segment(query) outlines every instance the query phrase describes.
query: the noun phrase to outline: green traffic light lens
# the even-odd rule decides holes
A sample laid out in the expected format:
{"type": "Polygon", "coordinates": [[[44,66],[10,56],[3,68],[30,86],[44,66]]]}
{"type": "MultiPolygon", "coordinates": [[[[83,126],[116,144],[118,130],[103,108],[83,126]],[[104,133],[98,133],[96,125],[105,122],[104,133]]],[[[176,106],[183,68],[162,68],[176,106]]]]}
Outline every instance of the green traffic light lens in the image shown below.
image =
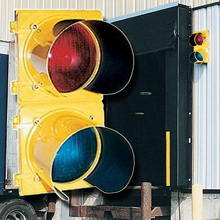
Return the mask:
{"type": "Polygon", "coordinates": [[[197,52],[195,52],[195,56],[198,61],[203,61],[203,57],[201,53],[197,52]]]}
{"type": "Polygon", "coordinates": [[[199,61],[200,62],[202,62],[204,59],[203,55],[201,53],[197,52],[193,52],[191,53],[189,59],[190,57],[190,62],[193,63],[195,63],[199,61]]]}
{"type": "Polygon", "coordinates": [[[73,181],[77,179],[82,176],[86,172],[87,172],[92,165],[95,159],[97,150],[97,141],[95,132],[93,128],[86,128],[76,133],[67,139],[62,145],[56,154],[53,164],[52,169],[52,178],[53,182],[61,183],[73,181]]]}

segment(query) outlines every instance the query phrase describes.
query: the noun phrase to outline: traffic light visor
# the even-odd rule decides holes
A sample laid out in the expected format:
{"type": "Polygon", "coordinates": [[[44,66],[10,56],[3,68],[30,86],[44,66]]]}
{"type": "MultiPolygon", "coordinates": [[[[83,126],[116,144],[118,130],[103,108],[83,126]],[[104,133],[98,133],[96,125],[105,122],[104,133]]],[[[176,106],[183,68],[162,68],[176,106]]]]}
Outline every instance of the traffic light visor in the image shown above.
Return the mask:
{"type": "Polygon", "coordinates": [[[85,178],[86,181],[95,186],[102,191],[106,193],[114,193],[118,192],[122,190],[127,186],[130,181],[133,174],[135,162],[134,154],[131,146],[127,140],[119,133],[114,130],[104,127],[96,127],[100,136],[102,149],[100,159],[96,167],[89,176],[85,178]]]}
{"type": "Polygon", "coordinates": [[[99,68],[95,77],[91,82],[86,88],[88,90],[99,93],[106,94],[114,94],[124,89],[129,82],[131,78],[133,72],[134,60],[134,56],[132,48],[129,41],[124,34],[115,26],[106,22],[101,21],[97,21],[84,21],[85,25],[90,28],[95,35],[99,43],[101,56],[99,68]]]}

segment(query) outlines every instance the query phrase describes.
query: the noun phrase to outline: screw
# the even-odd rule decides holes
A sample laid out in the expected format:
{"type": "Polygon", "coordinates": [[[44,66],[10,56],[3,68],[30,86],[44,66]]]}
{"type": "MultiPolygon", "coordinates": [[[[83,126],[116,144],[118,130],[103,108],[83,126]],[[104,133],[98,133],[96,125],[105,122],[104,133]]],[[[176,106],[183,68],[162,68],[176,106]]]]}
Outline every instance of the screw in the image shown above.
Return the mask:
{"type": "Polygon", "coordinates": [[[39,124],[40,122],[40,118],[39,120],[38,118],[34,120],[35,125],[36,124],[39,124]]]}
{"type": "Polygon", "coordinates": [[[38,175],[35,177],[35,181],[40,181],[41,179],[38,175]]]}
{"type": "Polygon", "coordinates": [[[33,87],[34,90],[38,90],[39,89],[39,85],[37,84],[36,83],[33,87]]]}
{"type": "Polygon", "coordinates": [[[37,29],[37,25],[35,24],[34,24],[31,26],[33,30],[36,30],[37,29]]]}

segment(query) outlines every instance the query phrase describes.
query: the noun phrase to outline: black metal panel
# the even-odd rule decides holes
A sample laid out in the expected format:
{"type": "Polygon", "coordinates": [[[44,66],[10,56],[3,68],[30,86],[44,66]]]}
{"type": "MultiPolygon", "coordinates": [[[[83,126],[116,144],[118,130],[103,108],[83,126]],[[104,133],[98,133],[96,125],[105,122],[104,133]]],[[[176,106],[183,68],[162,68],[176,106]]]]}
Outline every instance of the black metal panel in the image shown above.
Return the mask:
{"type": "Polygon", "coordinates": [[[189,10],[184,7],[177,7],[178,27],[176,30],[176,34],[178,38],[175,50],[170,50],[166,52],[166,117],[165,121],[166,127],[166,131],[170,131],[171,137],[171,186],[186,187],[191,186],[191,176],[192,160],[191,153],[192,147],[190,142],[189,144],[189,139],[191,139],[191,105],[192,99],[191,94],[192,80],[192,67],[189,61],[189,56],[191,49],[189,46],[188,39],[191,33],[191,15],[189,10]]]}
{"type": "Polygon", "coordinates": [[[174,34],[174,30],[176,30],[178,21],[176,14],[176,9],[170,8],[172,9],[168,9],[139,16],[123,20],[113,23],[115,25],[121,30],[122,30],[129,40],[133,48],[136,55],[144,53],[154,52],[156,51],[175,48],[176,42],[176,38],[174,34]]]}
{"type": "Polygon", "coordinates": [[[135,66],[134,75],[130,83],[126,89],[119,94],[106,98],[106,125],[122,133],[130,142],[134,150],[136,157],[136,166],[135,173],[130,185],[140,185],[141,182],[146,181],[152,182],[153,185],[166,185],[166,131],[170,131],[171,135],[171,186],[176,187],[190,187],[192,157],[191,159],[191,143],[188,142],[191,137],[191,74],[192,70],[188,60],[190,49],[188,42],[188,37],[191,33],[191,19],[190,8],[180,5],[179,6],[119,21],[113,23],[123,31],[130,41],[135,53],[135,66]]]}
{"type": "Polygon", "coordinates": [[[158,53],[142,54],[144,55],[135,56],[135,61],[136,63],[133,77],[129,85],[121,92],[116,95],[108,97],[107,114],[107,126],[114,128],[125,136],[130,142],[134,149],[136,157],[134,176],[130,184],[133,185],[141,185],[141,181],[149,181],[155,185],[165,185],[165,166],[166,168],[165,159],[165,142],[166,144],[165,135],[165,95],[165,52],[156,52],[158,53]]]}
{"type": "Polygon", "coordinates": [[[6,128],[7,108],[7,95],[8,75],[8,55],[0,54],[0,67],[1,65],[0,72],[0,98],[1,102],[0,109],[0,132],[1,136],[0,141],[0,196],[1,194],[2,196],[5,183],[5,161],[6,141],[6,128]]]}

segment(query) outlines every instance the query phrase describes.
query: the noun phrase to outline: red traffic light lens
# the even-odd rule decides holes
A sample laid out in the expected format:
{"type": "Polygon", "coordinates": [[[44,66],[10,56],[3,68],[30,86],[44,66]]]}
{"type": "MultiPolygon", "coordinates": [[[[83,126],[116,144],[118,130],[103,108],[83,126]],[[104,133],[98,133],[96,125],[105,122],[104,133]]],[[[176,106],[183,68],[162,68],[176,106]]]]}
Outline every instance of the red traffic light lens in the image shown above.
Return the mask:
{"type": "Polygon", "coordinates": [[[195,40],[196,45],[202,45],[204,41],[204,39],[201,33],[198,33],[197,35],[196,33],[195,40]]]}
{"type": "Polygon", "coordinates": [[[89,80],[92,75],[96,65],[97,57],[97,47],[93,38],[90,32],[80,23],[75,23],[64,30],[56,39],[51,47],[48,57],[48,72],[51,80],[58,92],[64,93],[71,92],[81,87],[89,80]]]}
{"type": "Polygon", "coordinates": [[[205,39],[202,35],[202,33],[197,33],[195,34],[194,34],[191,36],[189,40],[189,44],[194,47],[194,46],[199,45],[200,47],[203,43],[205,39]]]}

